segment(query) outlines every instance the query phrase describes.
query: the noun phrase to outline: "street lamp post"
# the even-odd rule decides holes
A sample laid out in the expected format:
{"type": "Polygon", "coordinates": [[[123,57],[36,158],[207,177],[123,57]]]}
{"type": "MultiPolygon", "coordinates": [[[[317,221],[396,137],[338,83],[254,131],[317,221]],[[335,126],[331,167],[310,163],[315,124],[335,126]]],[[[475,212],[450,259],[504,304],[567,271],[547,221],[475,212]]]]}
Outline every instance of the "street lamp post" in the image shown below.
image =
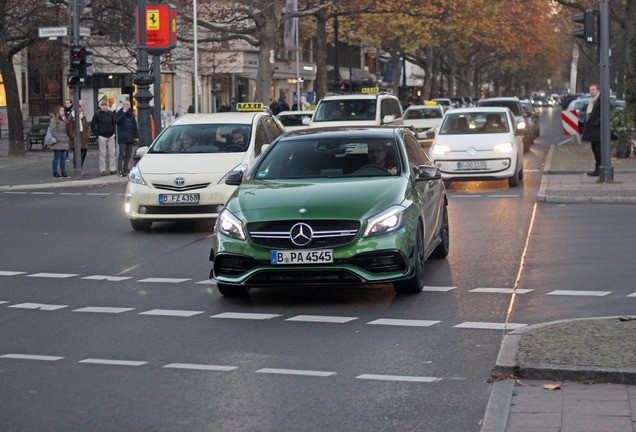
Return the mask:
{"type": "MultiPolygon", "coordinates": [[[[152,141],[150,100],[154,97],[150,91],[150,86],[154,81],[155,78],[149,74],[148,51],[146,40],[146,4],[145,0],[138,0],[137,5],[138,11],[137,15],[138,21],[138,67],[134,82],[137,86],[137,90],[134,96],[137,101],[139,134],[139,146],[149,146],[152,141]]],[[[160,121],[160,119],[155,119],[155,121],[160,121]]]]}

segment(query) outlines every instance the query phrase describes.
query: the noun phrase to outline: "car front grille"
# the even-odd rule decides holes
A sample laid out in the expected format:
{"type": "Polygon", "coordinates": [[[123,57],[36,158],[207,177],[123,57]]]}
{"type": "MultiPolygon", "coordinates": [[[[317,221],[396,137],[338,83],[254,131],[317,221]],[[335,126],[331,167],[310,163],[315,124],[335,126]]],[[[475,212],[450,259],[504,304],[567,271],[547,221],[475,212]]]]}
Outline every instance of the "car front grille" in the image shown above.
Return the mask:
{"type": "Polygon", "coordinates": [[[153,184],[151,185],[157,189],[178,192],[182,192],[194,190],[207,188],[210,184],[210,183],[197,184],[193,185],[181,186],[177,186],[161,184],[153,184]]]}
{"type": "Polygon", "coordinates": [[[357,284],[363,282],[361,278],[346,270],[336,269],[306,270],[294,270],[286,269],[285,271],[269,270],[260,271],[251,276],[245,283],[249,285],[278,285],[301,284],[315,284],[319,285],[326,284],[357,284]]]}
{"type": "Polygon", "coordinates": [[[247,225],[247,230],[252,241],[257,245],[270,248],[312,248],[333,247],[343,245],[353,241],[357,234],[361,224],[357,221],[335,220],[292,220],[290,221],[282,221],[251,223],[247,225]],[[311,229],[313,233],[311,241],[302,247],[295,244],[292,241],[290,232],[293,226],[300,222],[307,224],[311,229]]]}

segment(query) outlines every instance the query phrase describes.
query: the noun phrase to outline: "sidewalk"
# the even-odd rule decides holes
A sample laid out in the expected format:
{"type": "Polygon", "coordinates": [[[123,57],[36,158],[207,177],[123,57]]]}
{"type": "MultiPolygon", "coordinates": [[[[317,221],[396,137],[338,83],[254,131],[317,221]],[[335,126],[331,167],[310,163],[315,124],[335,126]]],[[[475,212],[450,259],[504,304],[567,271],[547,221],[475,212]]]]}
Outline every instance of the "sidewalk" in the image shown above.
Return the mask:
{"type": "MultiPolygon", "coordinates": [[[[506,334],[499,353],[493,375],[494,381],[481,432],[636,432],[636,319],[632,317],[602,317],[589,319],[560,321],[529,326],[506,334]]],[[[578,145],[566,139],[563,143],[550,147],[537,200],[552,203],[605,203],[636,204],[636,156],[626,159],[611,159],[614,170],[614,182],[604,183],[584,173],[593,169],[594,163],[589,143],[578,145]]]]}

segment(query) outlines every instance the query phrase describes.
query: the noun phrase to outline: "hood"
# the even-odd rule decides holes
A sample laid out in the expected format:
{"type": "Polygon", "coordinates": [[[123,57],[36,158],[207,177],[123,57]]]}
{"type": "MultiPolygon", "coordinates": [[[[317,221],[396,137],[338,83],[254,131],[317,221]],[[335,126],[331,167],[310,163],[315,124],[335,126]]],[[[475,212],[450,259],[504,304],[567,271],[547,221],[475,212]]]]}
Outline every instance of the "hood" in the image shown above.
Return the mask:
{"type": "Polygon", "coordinates": [[[173,175],[196,174],[219,174],[224,175],[243,161],[246,153],[197,153],[175,154],[158,154],[146,153],[141,159],[138,164],[140,170],[143,175],[173,175]]]}
{"type": "Polygon", "coordinates": [[[491,151],[495,145],[506,142],[514,142],[514,137],[511,131],[510,133],[482,134],[456,135],[437,135],[434,140],[433,145],[437,144],[449,146],[453,152],[460,151],[465,151],[467,148],[472,147],[480,151],[491,151]]]}
{"type": "Polygon", "coordinates": [[[391,177],[352,179],[313,179],[309,181],[263,181],[247,180],[237,189],[227,205],[228,209],[246,222],[257,220],[272,220],[298,218],[358,219],[362,220],[404,200],[407,189],[407,178],[401,177],[391,177]],[[307,209],[305,214],[298,213],[301,208],[307,209]]]}

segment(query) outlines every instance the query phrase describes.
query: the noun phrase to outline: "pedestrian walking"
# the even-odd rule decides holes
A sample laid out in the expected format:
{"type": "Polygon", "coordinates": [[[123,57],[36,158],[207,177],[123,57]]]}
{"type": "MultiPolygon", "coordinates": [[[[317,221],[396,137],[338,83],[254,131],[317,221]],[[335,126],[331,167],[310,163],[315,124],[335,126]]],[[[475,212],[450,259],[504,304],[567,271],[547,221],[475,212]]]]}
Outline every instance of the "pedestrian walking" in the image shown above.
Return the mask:
{"type": "Polygon", "coordinates": [[[66,172],[66,159],[68,155],[69,143],[70,142],[64,117],[64,107],[58,106],[52,114],[52,117],[49,125],[49,129],[54,139],[55,137],[55,142],[51,147],[54,153],[52,164],[53,178],[67,178],[69,177],[66,172]],[[58,172],[58,166],[59,164],[60,172],[58,172]]]}
{"type": "Polygon", "coordinates": [[[280,106],[278,102],[278,100],[274,99],[270,105],[269,109],[272,114],[275,115],[279,114],[281,111],[280,106]]]}
{"type": "Polygon", "coordinates": [[[97,138],[99,150],[99,169],[102,176],[106,175],[106,157],[108,153],[110,172],[111,175],[117,173],[117,164],[115,138],[115,114],[109,110],[107,100],[102,100],[99,105],[99,109],[95,114],[91,122],[91,129],[93,133],[97,138]]]}
{"type": "Polygon", "coordinates": [[[287,96],[283,95],[280,97],[279,104],[279,112],[288,111],[290,110],[289,104],[286,101],[286,97],[287,96]]]}
{"type": "MultiPolygon", "coordinates": [[[[88,142],[90,135],[88,122],[84,114],[85,104],[81,99],[79,102],[79,116],[80,120],[79,124],[80,138],[80,153],[81,163],[80,168],[82,168],[87,154],[88,146],[88,142]]],[[[70,141],[70,147],[75,149],[75,124],[76,120],[74,110],[66,121],[67,131],[70,141]]],[[[77,168],[75,158],[73,158],[74,168],[77,168]]],[[[86,178],[86,174],[82,173],[81,177],[86,178]]]]}
{"type": "Polygon", "coordinates": [[[582,139],[591,142],[591,147],[595,161],[595,167],[593,171],[587,173],[588,176],[599,176],[599,170],[601,162],[601,125],[600,92],[599,86],[596,84],[591,84],[589,89],[590,93],[590,99],[586,113],[586,119],[582,139]]]}
{"type": "Polygon", "coordinates": [[[115,115],[115,122],[117,126],[117,132],[119,148],[118,167],[118,175],[122,177],[128,175],[129,169],[129,164],[132,153],[133,146],[139,141],[138,134],[138,128],[137,123],[130,101],[124,101],[123,106],[115,115]]]}

